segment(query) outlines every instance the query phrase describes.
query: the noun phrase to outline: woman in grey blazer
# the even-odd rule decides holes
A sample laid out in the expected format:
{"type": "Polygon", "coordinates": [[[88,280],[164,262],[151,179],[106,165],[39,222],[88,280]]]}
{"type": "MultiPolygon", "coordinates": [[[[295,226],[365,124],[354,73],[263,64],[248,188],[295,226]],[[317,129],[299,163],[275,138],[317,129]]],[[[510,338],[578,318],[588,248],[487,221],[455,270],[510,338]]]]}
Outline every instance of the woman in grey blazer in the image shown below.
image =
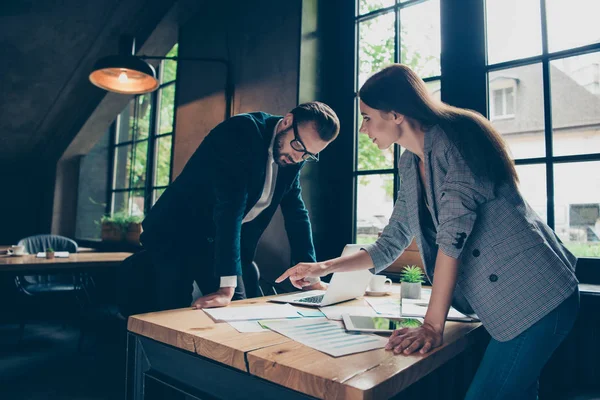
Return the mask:
{"type": "Polygon", "coordinates": [[[574,273],[576,259],[524,200],[518,189],[518,177],[503,140],[487,119],[472,111],[456,108],[434,100],[421,79],[405,65],[395,64],[371,76],[360,90],[360,109],[364,120],[359,132],[367,134],[382,151],[395,143],[406,149],[399,160],[400,188],[391,218],[378,241],[353,255],[316,263],[301,263],[289,270],[277,280],[289,279],[298,288],[308,285],[306,278],[322,276],[334,272],[371,268],[376,274],[388,267],[415,238],[429,279],[433,284],[431,301],[422,327],[394,331],[386,348],[397,354],[425,353],[442,344],[445,321],[451,303],[465,313],[475,313],[492,337],[480,366],[467,394],[467,399],[494,398],[537,398],[537,382],[541,369],[572,327],[579,307],[578,283],[574,273]]]}

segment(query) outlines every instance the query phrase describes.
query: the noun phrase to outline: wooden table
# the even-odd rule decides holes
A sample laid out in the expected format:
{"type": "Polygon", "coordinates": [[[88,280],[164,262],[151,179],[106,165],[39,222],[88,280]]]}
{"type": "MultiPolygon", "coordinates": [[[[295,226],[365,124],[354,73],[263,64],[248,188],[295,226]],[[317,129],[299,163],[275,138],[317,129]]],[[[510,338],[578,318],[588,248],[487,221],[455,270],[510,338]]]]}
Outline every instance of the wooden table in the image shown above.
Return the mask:
{"type": "Polygon", "coordinates": [[[56,258],[52,259],[38,258],[34,255],[12,256],[4,255],[0,255],[0,272],[14,272],[26,274],[44,273],[59,272],[67,270],[86,270],[100,268],[117,266],[125,259],[131,255],[131,253],[99,253],[88,252],[84,253],[71,253],[68,258],[56,258]]]}
{"type": "MultiPolygon", "coordinates": [[[[146,389],[156,382],[168,385],[189,396],[234,399],[250,398],[273,399],[300,399],[313,398],[336,399],[382,399],[392,397],[458,355],[483,338],[485,333],[480,323],[447,322],[444,345],[426,355],[396,356],[382,349],[336,358],[332,357],[273,332],[241,333],[226,323],[216,323],[201,310],[180,309],[132,316],[128,322],[127,396],[131,399],[143,399],[146,389]]],[[[234,302],[231,306],[238,307],[266,302],[268,297],[234,302]]],[[[343,305],[369,306],[362,298],[343,305]]]]}

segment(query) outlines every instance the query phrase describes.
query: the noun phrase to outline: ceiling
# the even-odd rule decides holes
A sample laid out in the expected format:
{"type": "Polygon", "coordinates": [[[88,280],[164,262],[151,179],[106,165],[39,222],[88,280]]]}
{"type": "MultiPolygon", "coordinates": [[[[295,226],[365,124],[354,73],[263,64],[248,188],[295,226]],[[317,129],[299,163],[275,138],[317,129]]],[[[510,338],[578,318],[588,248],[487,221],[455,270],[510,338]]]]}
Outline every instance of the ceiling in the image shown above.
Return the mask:
{"type": "MultiPolygon", "coordinates": [[[[42,160],[56,161],[78,134],[81,128],[103,99],[107,93],[89,83],[88,76],[95,61],[99,58],[118,52],[118,38],[124,34],[135,36],[139,48],[151,37],[158,26],[173,7],[174,0],[107,0],[99,1],[69,0],[57,1],[31,0],[3,4],[0,19],[0,162],[4,165],[42,160]]],[[[175,36],[159,47],[165,53],[176,40],[175,36]]]]}

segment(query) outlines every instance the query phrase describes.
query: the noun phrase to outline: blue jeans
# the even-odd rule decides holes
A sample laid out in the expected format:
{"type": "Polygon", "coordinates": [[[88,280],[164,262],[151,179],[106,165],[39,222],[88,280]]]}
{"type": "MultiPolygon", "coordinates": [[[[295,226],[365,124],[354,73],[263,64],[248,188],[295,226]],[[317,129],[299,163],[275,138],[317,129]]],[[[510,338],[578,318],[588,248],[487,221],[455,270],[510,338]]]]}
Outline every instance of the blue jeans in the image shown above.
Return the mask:
{"type": "Polygon", "coordinates": [[[480,365],[466,395],[465,400],[478,400],[482,399],[491,400],[509,399],[514,400],[520,399],[533,400],[537,399],[538,387],[538,379],[542,369],[552,354],[566,337],[572,328],[576,319],[579,308],[579,290],[577,289],[573,294],[535,324],[510,341],[502,342],[491,339],[480,365]]]}

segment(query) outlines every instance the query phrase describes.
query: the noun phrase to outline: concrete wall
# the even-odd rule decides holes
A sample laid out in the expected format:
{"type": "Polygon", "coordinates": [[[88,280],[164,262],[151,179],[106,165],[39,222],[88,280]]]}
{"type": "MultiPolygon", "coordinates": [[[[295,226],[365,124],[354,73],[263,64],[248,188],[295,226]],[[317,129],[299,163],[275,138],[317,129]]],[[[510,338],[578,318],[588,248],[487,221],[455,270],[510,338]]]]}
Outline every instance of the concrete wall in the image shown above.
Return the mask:
{"type": "Polygon", "coordinates": [[[107,131],[105,134],[89,153],[81,158],[78,193],[76,224],[75,237],[81,239],[100,239],[100,226],[94,221],[99,221],[106,211],[109,152],[110,131],[107,131]]]}
{"type": "MultiPolygon", "coordinates": [[[[298,97],[301,1],[259,0],[250,3],[227,0],[216,3],[199,13],[181,28],[179,40],[179,57],[211,57],[228,59],[232,67],[231,73],[235,87],[233,102],[233,114],[255,111],[263,111],[275,114],[285,114],[297,104],[298,97]]],[[[222,64],[181,60],[178,66],[177,105],[173,168],[173,177],[178,176],[185,164],[209,131],[225,118],[225,100],[224,93],[226,70],[222,64]]],[[[290,253],[288,243],[280,239],[284,232],[282,215],[278,212],[261,240],[256,260],[264,277],[274,278],[281,268],[289,266],[290,253]]]]}

